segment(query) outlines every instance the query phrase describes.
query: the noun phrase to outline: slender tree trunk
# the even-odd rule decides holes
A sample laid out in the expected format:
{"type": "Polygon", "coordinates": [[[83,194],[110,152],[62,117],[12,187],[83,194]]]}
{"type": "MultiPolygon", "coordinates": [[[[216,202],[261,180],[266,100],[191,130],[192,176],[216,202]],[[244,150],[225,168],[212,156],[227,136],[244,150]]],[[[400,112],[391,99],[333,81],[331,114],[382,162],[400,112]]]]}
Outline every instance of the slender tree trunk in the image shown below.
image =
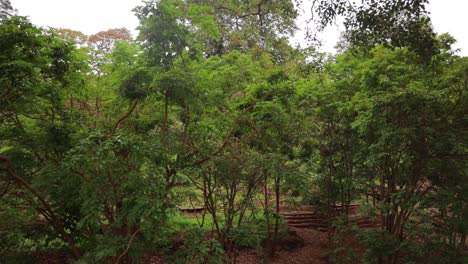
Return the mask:
{"type": "Polygon", "coordinates": [[[270,256],[271,252],[271,244],[272,246],[270,219],[269,209],[268,184],[268,178],[267,173],[265,173],[264,178],[264,201],[265,205],[264,206],[265,208],[264,213],[266,220],[267,234],[266,243],[265,247],[267,252],[267,256],[270,256]]]}
{"type": "Polygon", "coordinates": [[[166,143],[167,132],[168,130],[168,107],[169,101],[168,90],[165,90],[164,97],[164,108],[163,125],[163,143],[166,143]]]}
{"type": "Polygon", "coordinates": [[[276,206],[275,210],[276,214],[275,220],[274,235],[272,249],[270,255],[273,257],[276,251],[276,247],[278,242],[279,224],[280,203],[280,178],[278,175],[275,180],[275,194],[276,206]]]}

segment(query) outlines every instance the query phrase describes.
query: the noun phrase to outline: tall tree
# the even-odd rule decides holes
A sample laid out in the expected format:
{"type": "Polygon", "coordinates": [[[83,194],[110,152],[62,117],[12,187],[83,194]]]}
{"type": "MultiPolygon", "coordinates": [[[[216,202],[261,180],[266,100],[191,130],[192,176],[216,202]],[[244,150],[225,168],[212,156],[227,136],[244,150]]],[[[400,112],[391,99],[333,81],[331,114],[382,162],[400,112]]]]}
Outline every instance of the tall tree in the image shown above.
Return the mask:
{"type": "MultiPolygon", "coordinates": [[[[63,101],[72,88],[83,80],[79,72],[82,68],[83,64],[77,60],[72,46],[67,43],[48,34],[42,29],[34,26],[26,19],[22,17],[15,17],[0,21],[0,46],[2,47],[0,55],[0,84],[2,88],[0,103],[0,130],[2,135],[0,152],[2,165],[2,179],[8,179],[16,184],[17,188],[7,189],[9,195],[19,195],[22,202],[30,205],[29,209],[35,210],[37,214],[44,218],[54,230],[54,234],[59,237],[69,245],[76,258],[81,255],[76,243],[76,239],[70,234],[65,222],[67,217],[62,214],[64,208],[55,204],[54,190],[45,187],[46,182],[54,181],[57,172],[52,164],[61,159],[70,146],[70,134],[73,129],[72,119],[65,109],[63,101]]],[[[21,208],[15,212],[21,215],[21,208]]],[[[15,198],[7,201],[15,203],[15,198]]]]}
{"type": "Polygon", "coordinates": [[[99,32],[90,36],[88,40],[89,45],[93,47],[98,50],[102,51],[105,53],[110,53],[113,49],[116,41],[126,41],[131,42],[133,39],[129,30],[125,28],[117,28],[115,29],[111,29],[104,31],[99,32]]]}
{"type": "Polygon", "coordinates": [[[61,39],[73,42],[77,44],[78,46],[82,47],[87,46],[87,42],[89,37],[80,31],[72,30],[73,29],[60,28],[56,28],[58,29],[54,29],[54,31],[57,35],[57,37],[61,38],[61,39]]]}
{"type": "MultiPolygon", "coordinates": [[[[340,56],[330,69],[331,75],[324,92],[325,107],[321,107],[322,134],[322,163],[324,186],[332,203],[338,201],[348,203],[353,199],[362,199],[368,195],[374,199],[370,206],[374,216],[379,215],[382,226],[382,231],[366,237],[369,248],[367,255],[368,261],[382,263],[398,263],[405,257],[404,250],[422,250],[413,239],[427,236],[421,224],[434,221],[424,217],[439,212],[430,201],[450,188],[455,199],[448,201],[446,196],[440,203],[450,204],[451,212],[441,217],[452,223],[460,223],[462,217],[459,205],[460,192],[466,192],[466,184],[453,184],[467,168],[460,168],[458,161],[466,155],[451,143],[452,139],[460,136],[461,115],[466,109],[461,102],[466,101],[466,82],[462,81],[466,76],[466,61],[452,56],[445,48],[432,58],[431,64],[421,64],[417,53],[406,48],[390,49],[379,46],[368,53],[354,54],[350,52],[340,56]],[[458,169],[451,172],[449,177],[442,164],[451,164],[458,169]],[[456,80],[449,77],[453,70],[462,78],[456,80]],[[439,74],[443,67],[447,71],[444,78],[439,74]],[[446,186],[439,180],[446,177],[446,186]],[[352,194],[346,199],[340,198],[352,194]],[[415,248],[408,248],[408,243],[415,248]]],[[[443,247],[459,247],[466,235],[459,225],[449,232],[455,237],[452,243],[443,247]]],[[[431,230],[442,239],[447,231],[431,230]]],[[[440,259],[450,256],[456,250],[452,249],[440,259]]],[[[443,36],[439,41],[451,41],[443,36]]]]}
{"type": "Polygon", "coordinates": [[[298,14],[292,1],[263,0],[249,1],[240,1],[236,0],[224,1],[215,1],[196,0],[187,2],[211,7],[214,11],[215,18],[220,34],[220,39],[213,43],[214,51],[218,54],[226,53],[233,50],[247,50],[251,48],[260,47],[272,51],[275,49],[275,42],[282,37],[287,37],[292,35],[296,29],[295,20],[298,14]]]}
{"type": "Polygon", "coordinates": [[[10,0],[0,0],[0,19],[4,19],[15,15],[17,12],[13,7],[11,4],[10,0]]]}
{"type": "Polygon", "coordinates": [[[345,37],[352,45],[371,48],[378,44],[382,44],[397,48],[408,47],[419,54],[424,61],[428,62],[433,55],[438,52],[435,42],[435,36],[426,7],[428,0],[365,0],[358,3],[345,0],[331,1],[332,0],[322,1],[315,0],[312,6],[313,19],[319,24],[321,29],[332,23],[339,17],[344,17],[344,24],[346,31],[345,37]]]}

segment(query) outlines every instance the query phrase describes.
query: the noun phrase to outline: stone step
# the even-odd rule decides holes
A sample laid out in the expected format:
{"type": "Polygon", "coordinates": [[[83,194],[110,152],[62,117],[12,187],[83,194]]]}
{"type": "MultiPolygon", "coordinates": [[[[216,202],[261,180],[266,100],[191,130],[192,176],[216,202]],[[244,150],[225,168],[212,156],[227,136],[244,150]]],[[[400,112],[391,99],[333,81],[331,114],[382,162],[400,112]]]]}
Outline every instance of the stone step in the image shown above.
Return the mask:
{"type": "Polygon", "coordinates": [[[325,219],[320,217],[314,216],[288,216],[283,218],[286,220],[323,220],[325,219]]]}
{"type": "Polygon", "coordinates": [[[201,206],[197,206],[193,207],[180,207],[179,210],[186,213],[193,213],[202,212],[207,209],[205,208],[207,207],[201,206]]]}
{"type": "Polygon", "coordinates": [[[358,217],[356,218],[351,218],[352,220],[359,221],[371,221],[371,218],[367,217],[358,217]]]}
{"type": "Polygon", "coordinates": [[[286,217],[289,216],[315,216],[318,214],[312,211],[291,211],[289,212],[285,212],[279,213],[282,215],[286,217]]]}
{"type": "Polygon", "coordinates": [[[358,228],[365,229],[369,229],[378,228],[382,227],[379,225],[358,225],[358,228]]]}
{"type": "Polygon", "coordinates": [[[376,220],[377,221],[373,221],[369,218],[364,218],[366,219],[360,219],[355,222],[358,226],[363,225],[376,225],[380,224],[380,221],[376,220]]]}
{"type": "Polygon", "coordinates": [[[354,225],[357,225],[358,227],[365,226],[375,226],[375,224],[370,222],[366,222],[368,223],[358,223],[354,225]]]}
{"type": "Polygon", "coordinates": [[[370,219],[359,219],[352,222],[359,223],[372,223],[372,220],[370,219]]]}
{"type": "MultiPolygon", "coordinates": [[[[288,211],[279,213],[285,218],[287,224],[291,227],[300,228],[312,228],[322,232],[327,232],[331,228],[328,224],[332,221],[325,216],[321,215],[314,211],[288,211]]],[[[376,228],[380,226],[378,219],[376,221],[372,221],[369,217],[361,216],[355,216],[351,215],[350,220],[350,225],[355,225],[360,228],[376,228]]]]}
{"type": "Polygon", "coordinates": [[[302,223],[298,224],[289,224],[289,226],[299,228],[328,228],[328,225],[324,224],[314,223],[302,223]]]}
{"type": "Polygon", "coordinates": [[[309,219],[294,219],[290,220],[285,221],[289,224],[294,224],[309,223],[326,224],[326,222],[322,220],[318,219],[311,220],[309,219]]]}

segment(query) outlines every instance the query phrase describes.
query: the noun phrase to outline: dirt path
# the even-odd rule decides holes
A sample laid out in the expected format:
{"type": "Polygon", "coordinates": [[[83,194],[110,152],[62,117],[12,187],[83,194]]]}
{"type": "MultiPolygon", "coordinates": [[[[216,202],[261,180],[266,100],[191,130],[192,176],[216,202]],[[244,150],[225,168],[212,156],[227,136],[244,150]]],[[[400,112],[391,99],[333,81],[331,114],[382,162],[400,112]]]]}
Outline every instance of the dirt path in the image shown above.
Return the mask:
{"type": "MultiPolygon", "coordinates": [[[[327,234],[313,229],[301,228],[291,228],[291,230],[296,232],[304,241],[304,245],[300,248],[289,251],[287,250],[279,250],[273,259],[269,260],[263,263],[280,264],[328,264],[326,255],[328,251],[327,246],[327,234]]],[[[238,258],[238,263],[253,264],[262,263],[260,259],[256,255],[255,251],[251,250],[249,251],[241,252],[241,254],[238,258]]]]}

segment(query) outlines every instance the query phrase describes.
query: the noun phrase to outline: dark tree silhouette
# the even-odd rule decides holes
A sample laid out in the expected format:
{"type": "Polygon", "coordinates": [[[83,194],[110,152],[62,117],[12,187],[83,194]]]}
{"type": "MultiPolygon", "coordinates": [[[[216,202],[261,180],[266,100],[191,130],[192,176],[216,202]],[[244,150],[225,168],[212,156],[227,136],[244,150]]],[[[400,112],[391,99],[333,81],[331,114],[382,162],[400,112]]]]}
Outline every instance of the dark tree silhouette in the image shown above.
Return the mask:
{"type": "Polygon", "coordinates": [[[16,11],[11,4],[12,3],[8,0],[0,0],[0,19],[4,19],[5,18],[10,17],[16,14],[16,11]]]}

